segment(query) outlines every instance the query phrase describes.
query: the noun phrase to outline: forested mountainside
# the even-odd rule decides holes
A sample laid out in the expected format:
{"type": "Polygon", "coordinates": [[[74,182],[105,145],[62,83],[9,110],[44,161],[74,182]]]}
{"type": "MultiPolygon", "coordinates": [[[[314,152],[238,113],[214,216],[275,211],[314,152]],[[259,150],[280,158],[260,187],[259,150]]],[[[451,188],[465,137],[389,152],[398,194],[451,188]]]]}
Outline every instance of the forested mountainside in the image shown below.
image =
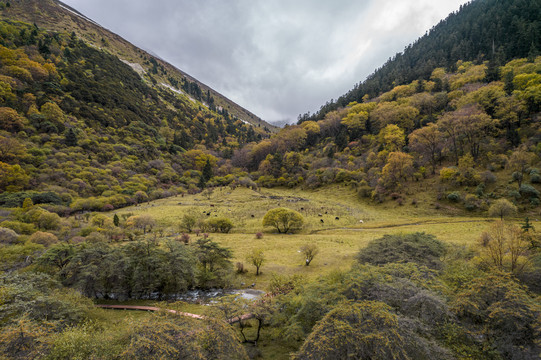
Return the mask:
{"type": "MultiPolygon", "coordinates": [[[[361,102],[365,96],[372,98],[397,86],[410,83],[415,80],[429,80],[435,67],[443,67],[449,72],[455,72],[457,61],[472,61],[478,64],[489,60],[489,67],[494,68],[516,58],[534,58],[541,52],[541,3],[535,0],[477,0],[461,6],[459,11],[452,13],[415,42],[390,59],[365,80],[359,83],[347,93],[322,105],[319,111],[313,114],[307,113],[299,115],[299,122],[310,120],[321,120],[329,112],[345,106],[353,101],[361,102]]],[[[492,72],[490,76],[496,76],[492,72]]]]}
{"type": "Polygon", "coordinates": [[[265,122],[254,114],[228,99],[224,96],[163,60],[135,46],[119,36],[111,32],[64,3],[56,0],[14,0],[1,2],[0,19],[17,20],[33,24],[48,31],[75,33],[77,37],[93,47],[100,49],[117,57],[131,66],[147,81],[154,85],[172,87],[183,90],[193,98],[203,102],[212,109],[221,108],[226,109],[231,115],[256,126],[256,131],[263,133],[265,127],[274,131],[273,126],[265,122]]]}
{"type": "Polygon", "coordinates": [[[353,102],[344,107],[326,114],[322,121],[304,121],[301,125],[287,127],[273,137],[254,144],[249,144],[234,154],[232,163],[238,165],[244,164],[262,186],[301,186],[313,188],[328,184],[341,183],[356,186],[360,196],[379,202],[392,199],[401,204],[406,201],[416,203],[421,199],[436,207],[447,206],[471,210],[486,210],[493,200],[503,197],[522,205],[524,210],[534,210],[539,204],[539,114],[541,103],[541,56],[534,59],[515,59],[500,67],[490,68],[489,64],[458,61],[453,72],[440,68],[434,69],[429,81],[419,80],[399,86],[374,98],[365,98],[362,103],[353,102]]]}
{"type": "MultiPolygon", "coordinates": [[[[137,73],[115,56],[87,45],[74,34],[47,32],[33,25],[3,20],[0,24],[0,77],[2,105],[0,109],[2,178],[0,188],[11,193],[23,190],[47,192],[51,203],[68,205],[76,197],[100,196],[110,198],[104,203],[91,205],[94,210],[103,205],[122,206],[131,202],[135,197],[162,197],[167,190],[184,183],[187,189],[210,180],[210,175],[225,176],[230,172],[217,160],[230,158],[235,149],[249,142],[260,140],[263,132],[231,115],[226,109],[212,110],[187,95],[144,82],[137,73]],[[203,181],[201,174],[206,164],[207,172],[203,181]]],[[[2,202],[16,205],[20,199],[16,196],[7,201],[4,195],[2,202]]]]}

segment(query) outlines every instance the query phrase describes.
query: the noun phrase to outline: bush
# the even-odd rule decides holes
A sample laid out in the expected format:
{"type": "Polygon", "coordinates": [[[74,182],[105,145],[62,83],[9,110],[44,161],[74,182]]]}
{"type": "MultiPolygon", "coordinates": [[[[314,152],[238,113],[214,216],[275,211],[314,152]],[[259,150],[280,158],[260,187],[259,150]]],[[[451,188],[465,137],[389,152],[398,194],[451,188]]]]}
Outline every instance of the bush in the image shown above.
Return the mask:
{"type": "Polygon", "coordinates": [[[357,261],[363,264],[368,263],[374,265],[378,265],[397,262],[411,262],[426,266],[430,268],[439,269],[443,266],[440,257],[444,255],[446,249],[444,244],[432,235],[418,232],[409,234],[385,235],[381,238],[371,241],[366,248],[360,250],[357,256],[357,261]]]}
{"type": "Polygon", "coordinates": [[[46,232],[37,231],[37,232],[30,236],[29,241],[34,243],[39,244],[46,246],[49,246],[59,242],[58,238],[53,234],[46,232]]]}
{"type": "Polygon", "coordinates": [[[483,196],[485,189],[485,183],[481,183],[476,187],[475,194],[476,195],[479,197],[483,196]]]}
{"type": "Polygon", "coordinates": [[[452,202],[456,202],[455,203],[460,201],[460,193],[458,192],[452,192],[447,195],[447,199],[452,202]]]}
{"type": "Polygon", "coordinates": [[[482,172],[480,175],[482,181],[487,184],[495,183],[497,179],[497,178],[492,172],[487,170],[487,171],[482,172]]]}
{"type": "Polygon", "coordinates": [[[181,235],[179,240],[185,244],[188,244],[190,240],[190,238],[189,234],[185,233],[184,233],[181,235]]]}
{"type": "Polygon", "coordinates": [[[538,173],[533,173],[535,174],[530,174],[530,182],[533,184],[537,184],[541,183],[541,175],[538,173]]]}
{"type": "Polygon", "coordinates": [[[17,192],[13,193],[5,192],[0,195],[0,205],[8,207],[21,207],[23,203],[26,198],[30,198],[34,204],[53,204],[60,205],[64,203],[61,197],[57,193],[53,192],[45,192],[41,193],[30,191],[25,192],[17,192]]]}
{"type": "Polygon", "coordinates": [[[2,227],[11,229],[14,231],[19,234],[30,235],[36,231],[35,227],[33,224],[29,224],[17,221],[3,221],[0,225],[2,227]]]}
{"type": "Polygon", "coordinates": [[[371,195],[373,190],[370,186],[366,185],[359,187],[358,192],[358,196],[361,198],[369,198],[371,195]]]}
{"type": "Polygon", "coordinates": [[[227,218],[212,218],[214,219],[209,219],[205,221],[204,220],[203,227],[207,230],[213,232],[228,233],[234,226],[231,220],[227,218]]]}
{"type": "Polygon", "coordinates": [[[18,235],[14,230],[8,228],[0,227],[0,244],[12,244],[16,242],[19,236],[18,235]]]}
{"type": "Polygon", "coordinates": [[[455,168],[449,168],[445,167],[440,170],[440,180],[443,181],[450,181],[454,179],[455,179],[458,174],[458,170],[455,168]]]}
{"type": "Polygon", "coordinates": [[[538,198],[539,196],[539,191],[532,186],[528,184],[522,184],[519,190],[520,194],[526,197],[533,197],[538,198]]]}
{"type": "Polygon", "coordinates": [[[37,221],[38,227],[38,228],[46,230],[56,230],[60,227],[60,223],[61,219],[59,215],[54,213],[51,213],[47,211],[43,211],[39,216],[37,221]]]}

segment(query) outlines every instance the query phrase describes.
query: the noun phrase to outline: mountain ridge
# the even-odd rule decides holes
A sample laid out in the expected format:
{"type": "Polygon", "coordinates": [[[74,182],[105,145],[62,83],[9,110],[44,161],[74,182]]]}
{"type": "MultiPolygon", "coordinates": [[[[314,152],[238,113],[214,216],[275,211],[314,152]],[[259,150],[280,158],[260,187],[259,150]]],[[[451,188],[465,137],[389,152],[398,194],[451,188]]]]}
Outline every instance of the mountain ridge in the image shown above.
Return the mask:
{"type": "Polygon", "coordinates": [[[530,0],[508,1],[474,0],[461,6],[458,11],[453,12],[400,52],[391,57],[364,80],[360,81],[350,90],[336,99],[332,99],[325,104],[314,114],[307,113],[299,115],[298,122],[309,120],[321,120],[329,112],[345,106],[353,101],[362,102],[364,96],[373,97],[390,90],[395,86],[407,84],[415,80],[429,80],[433,69],[443,67],[450,71],[454,71],[457,60],[477,62],[490,61],[492,66],[500,66],[514,58],[536,57],[541,49],[541,6],[538,1],[530,0]]]}
{"type": "MultiPolygon", "coordinates": [[[[266,131],[261,131],[257,129],[267,129],[272,132],[276,131],[276,127],[260,118],[244,107],[234,102],[219,92],[163,59],[135,45],[121,36],[111,31],[70,6],[58,0],[12,0],[9,7],[0,12],[0,19],[18,19],[48,30],[62,32],[72,32],[88,43],[100,49],[111,53],[121,59],[133,64],[137,63],[143,67],[147,73],[153,69],[153,63],[146,64],[140,59],[153,59],[164,68],[164,72],[179,81],[183,78],[198,85],[204,94],[208,92],[216,101],[215,105],[221,107],[240,119],[253,125],[255,131],[262,134],[266,131]]],[[[165,83],[170,83],[169,79],[162,73],[150,75],[165,83]]]]}

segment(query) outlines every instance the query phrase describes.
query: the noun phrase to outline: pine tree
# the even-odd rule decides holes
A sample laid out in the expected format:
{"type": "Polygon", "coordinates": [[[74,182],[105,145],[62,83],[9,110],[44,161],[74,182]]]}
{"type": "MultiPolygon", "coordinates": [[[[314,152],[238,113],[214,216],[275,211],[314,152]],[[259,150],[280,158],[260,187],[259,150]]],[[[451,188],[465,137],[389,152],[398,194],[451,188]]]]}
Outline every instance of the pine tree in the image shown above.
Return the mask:
{"type": "Polygon", "coordinates": [[[77,136],[73,128],[69,128],[65,136],[65,144],[68,146],[76,146],[77,144],[77,136]]]}
{"type": "Polygon", "coordinates": [[[209,159],[207,159],[202,171],[202,177],[205,183],[213,177],[213,173],[212,166],[210,163],[209,159]]]}

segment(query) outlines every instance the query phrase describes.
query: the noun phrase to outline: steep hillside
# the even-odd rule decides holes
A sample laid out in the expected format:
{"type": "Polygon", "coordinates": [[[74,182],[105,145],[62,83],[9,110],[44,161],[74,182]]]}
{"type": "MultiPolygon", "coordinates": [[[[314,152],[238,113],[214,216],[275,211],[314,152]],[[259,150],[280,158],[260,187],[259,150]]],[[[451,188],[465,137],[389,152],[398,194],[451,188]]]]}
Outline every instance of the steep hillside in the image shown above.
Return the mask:
{"type": "Polygon", "coordinates": [[[541,94],[541,56],[534,59],[515,59],[502,66],[491,69],[488,63],[476,65],[472,62],[457,61],[452,72],[436,67],[428,81],[416,81],[396,87],[374,98],[365,97],[364,102],[352,102],[343,108],[327,113],[321,121],[305,121],[299,125],[286,127],[278,134],[257,144],[250,144],[235,153],[231,162],[236,166],[244,166],[260,186],[301,186],[311,188],[340,183],[355,187],[360,197],[379,203],[392,201],[396,205],[410,205],[452,213],[467,211],[486,213],[497,198],[505,198],[517,205],[522,214],[536,214],[540,204],[541,163],[540,126],[541,94]]]}
{"type": "Polygon", "coordinates": [[[213,177],[220,184],[230,183],[235,177],[219,178],[232,173],[227,160],[237,148],[244,144],[262,139],[260,128],[247,124],[224,110],[213,111],[204,106],[201,102],[160,86],[154,86],[142,80],[136,72],[114,55],[91,46],[75,35],[42,30],[38,26],[12,21],[0,21],[0,96],[2,100],[0,110],[0,162],[2,174],[0,182],[1,202],[10,205],[19,205],[26,194],[19,191],[28,190],[47,192],[48,196],[39,201],[69,205],[75,198],[97,196],[102,200],[72,205],[77,209],[99,209],[115,207],[175,193],[180,189],[192,189],[203,186],[213,177]]]}
{"type": "Polygon", "coordinates": [[[345,106],[354,101],[361,102],[365,96],[372,98],[383,92],[391,90],[394,86],[408,84],[415,80],[428,80],[436,67],[444,67],[450,72],[456,71],[455,64],[459,61],[473,61],[479,64],[487,60],[491,68],[502,65],[514,58],[533,58],[541,53],[541,2],[534,0],[475,0],[463,6],[456,12],[451,14],[414,43],[409,45],[400,53],[391,58],[364,81],[359,83],[351,90],[336,100],[332,100],[323,105],[318,112],[312,115],[308,113],[299,116],[299,122],[310,120],[321,120],[329,112],[345,106]]]}
{"type": "Polygon", "coordinates": [[[0,12],[0,19],[20,20],[31,24],[35,24],[42,29],[58,32],[75,33],[77,37],[92,46],[114,55],[134,68],[145,80],[154,85],[170,87],[183,91],[213,109],[225,109],[229,114],[255,126],[255,131],[264,135],[266,129],[272,131],[275,127],[263,121],[258,117],[197,80],[166,62],[138,48],[119,36],[102,27],[76,10],[57,0],[13,0],[2,2],[3,8],[0,12]],[[9,2],[9,6],[4,5],[9,2]]]}

